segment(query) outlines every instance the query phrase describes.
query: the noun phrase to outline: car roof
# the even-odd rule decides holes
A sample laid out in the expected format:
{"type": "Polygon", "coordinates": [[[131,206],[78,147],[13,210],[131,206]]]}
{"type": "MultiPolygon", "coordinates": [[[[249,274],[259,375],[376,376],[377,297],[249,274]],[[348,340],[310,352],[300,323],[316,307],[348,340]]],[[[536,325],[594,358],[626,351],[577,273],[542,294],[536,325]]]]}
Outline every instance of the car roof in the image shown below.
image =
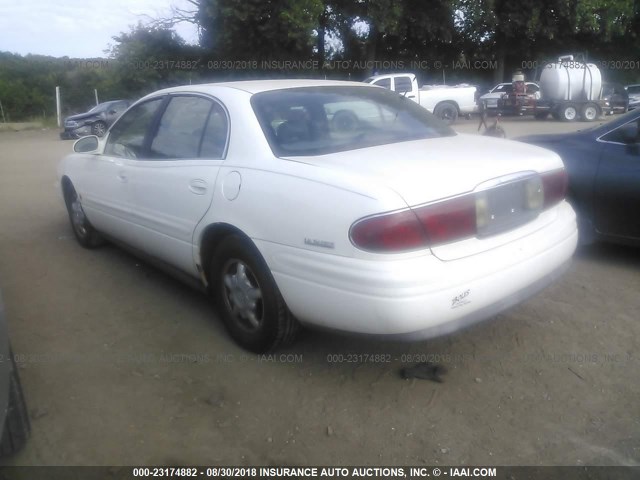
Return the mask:
{"type": "Polygon", "coordinates": [[[270,80],[255,80],[213,83],[188,85],[169,88],[152,93],[155,94],[190,91],[201,93],[213,93],[223,89],[232,89],[244,91],[251,94],[256,94],[261,92],[293,88],[308,87],[341,86],[357,86],[362,87],[375,88],[368,84],[361,82],[329,80],[305,79],[275,79],[270,80]]]}

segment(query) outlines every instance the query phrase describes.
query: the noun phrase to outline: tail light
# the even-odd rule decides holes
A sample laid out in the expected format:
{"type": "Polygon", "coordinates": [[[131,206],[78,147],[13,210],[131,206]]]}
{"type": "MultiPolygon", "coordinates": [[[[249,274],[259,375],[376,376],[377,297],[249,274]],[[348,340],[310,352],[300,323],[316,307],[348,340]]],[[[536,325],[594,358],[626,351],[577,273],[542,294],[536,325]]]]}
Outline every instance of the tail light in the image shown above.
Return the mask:
{"type": "Polygon", "coordinates": [[[376,252],[395,252],[413,250],[448,242],[476,235],[476,213],[475,196],[471,194],[425,206],[361,219],[353,224],[350,231],[351,240],[355,246],[364,250],[376,252]]]}
{"type": "Polygon", "coordinates": [[[364,250],[379,252],[407,251],[421,248],[427,245],[427,241],[424,231],[413,210],[404,210],[402,211],[365,218],[358,221],[352,225],[350,233],[351,239],[354,245],[364,250]]]}
{"type": "MultiPolygon", "coordinates": [[[[358,248],[369,251],[390,253],[420,249],[461,240],[478,235],[478,231],[484,229],[489,223],[491,216],[489,197],[491,190],[486,190],[479,192],[465,195],[424,206],[363,218],[355,222],[350,228],[350,237],[353,244],[358,248]]],[[[524,207],[535,216],[544,209],[550,208],[564,199],[567,188],[567,176],[564,168],[523,180],[524,207]]]]}

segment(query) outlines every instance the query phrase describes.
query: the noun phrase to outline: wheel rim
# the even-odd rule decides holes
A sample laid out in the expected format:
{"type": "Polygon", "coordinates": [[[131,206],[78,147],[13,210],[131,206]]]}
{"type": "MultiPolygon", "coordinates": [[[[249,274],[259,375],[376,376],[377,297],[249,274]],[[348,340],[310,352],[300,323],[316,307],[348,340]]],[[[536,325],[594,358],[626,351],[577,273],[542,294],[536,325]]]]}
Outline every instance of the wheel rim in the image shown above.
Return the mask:
{"type": "Polygon", "coordinates": [[[449,108],[445,108],[442,112],[442,119],[446,121],[451,121],[454,117],[454,113],[453,109],[449,108]]]}
{"type": "Polygon", "coordinates": [[[593,107],[587,107],[585,110],[585,118],[588,120],[592,120],[596,118],[597,114],[597,112],[595,108],[593,107]]]}
{"type": "Polygon", "coordinates": [[[564,115],[567,120],[572,120],[576,118],[577,112],[575,108],[573,107],[569,107],[565,109],[564,115]]]}
{"type": "Polygon", "coordinates": [[[235,319],[238,324],[244,329],[251,332],[257,331],[263,325],[263,311],[262,292],[259,284],[251,269],[243,262],[237,259],[232,259],[227,261],[223,270],[224,298],[226,308],[235,319]]]}
{"type": "Polygon", "coordinates": [[[98,136],[102,136],[105,132],[105,125],[101,123],[98,123],[94,124],[94,133],[98,136]]]}
{"type": "Polygon", "coordinates": [[[71,219],[73,226],[74,230],[82,237],[86,236],[87,232],[86,223],[86,217],[76,194],[75,193],[71,202],[71,219]]]}

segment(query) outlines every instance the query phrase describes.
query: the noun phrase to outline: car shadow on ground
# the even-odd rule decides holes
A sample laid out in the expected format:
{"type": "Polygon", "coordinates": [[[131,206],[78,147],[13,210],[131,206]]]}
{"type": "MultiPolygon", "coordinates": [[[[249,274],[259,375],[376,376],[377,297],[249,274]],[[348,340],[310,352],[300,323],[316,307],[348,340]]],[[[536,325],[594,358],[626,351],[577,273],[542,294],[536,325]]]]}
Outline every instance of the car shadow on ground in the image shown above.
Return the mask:
{"type": "Polygon", "coordinates": [[[577,250],[575,256],[580,259],[611,264],[615,266],[631,268],[640,268],[640,248],[608,243],[595,243],[588,245],[580,246],[577,250]]]}

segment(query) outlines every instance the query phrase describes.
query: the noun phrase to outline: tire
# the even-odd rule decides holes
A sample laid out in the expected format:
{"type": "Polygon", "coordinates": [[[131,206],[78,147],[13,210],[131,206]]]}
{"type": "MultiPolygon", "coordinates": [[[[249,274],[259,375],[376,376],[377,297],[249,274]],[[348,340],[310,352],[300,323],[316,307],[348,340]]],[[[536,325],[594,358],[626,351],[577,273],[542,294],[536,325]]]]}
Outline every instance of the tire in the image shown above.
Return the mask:
{"type": "Polygon", "coordinates": [[[572,104],[568,104],[560,109],[560,116],[563,121],[575,121],[578,117],[578,109],[576,105],[572,104]]]}
{"type": "Polygon", "coordinates": [[[104,244],[104,240],[91,224],[85,214],[77,194],[72,184],[69,181],[64,188],[64,198],[72,229],[79,244],[84,247],[90,249],[96,248],[104,244]]]}
{"type": "Polygon", "coordinates": [[[434,115],[444,121],[447,125],[453,124],[457,120],[458,116],[458,110],[455,104],[448,102],[442,102],[435,107],[434,111],[434,115]]]}
{"type": "Polygon", "coordinates": [[[11,366],[9,388],[9,401],[2,431],[2,435],[0,441],[0,456],[4,457],[18,452],[23,447],[30,435],[30,423],[26,404],[12,352],[11,353],[11,366]]]}
{"type": "Polygon", "coordinates": [[[98,121],[93,124],[91,130],[93,135],[97,135],[95,136],[101,137],[105,134],[107,129],[107,125],[103,122],[102,121],[98,121]]]}
{"type": "Polygon", "coordinates": [[[265,261],[250,240],[235,233],[223,239],[212,258],[209,273],[212,296],[224,323],[232,338],[245,349],[257,353],[264,353],[291,343],[295,338],[299,330],[299,324],[288,309],[282,296],[265,261]]]}
{"type": "Polygon", "coordinates": [[[598,106],[594,103],[588,103],[583,106],[581,113],[581,119],[584,121],[596,121],[599,116],[599,111],[598,106]]]}

